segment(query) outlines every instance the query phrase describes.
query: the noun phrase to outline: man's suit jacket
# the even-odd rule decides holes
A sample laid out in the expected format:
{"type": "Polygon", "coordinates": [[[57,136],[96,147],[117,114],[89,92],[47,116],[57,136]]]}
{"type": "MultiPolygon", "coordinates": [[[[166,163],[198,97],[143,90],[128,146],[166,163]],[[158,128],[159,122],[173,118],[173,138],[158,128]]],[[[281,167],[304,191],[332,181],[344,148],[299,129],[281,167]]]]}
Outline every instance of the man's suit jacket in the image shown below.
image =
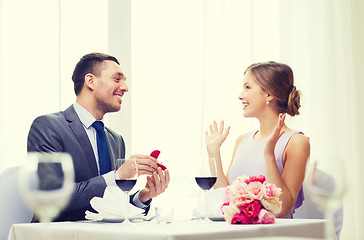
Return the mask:
{"type": "MultiPolygon", "coordinates": [[[[72,156],[75,173],[75,188],[69,204],[55,221],[85,220],[85,210],[92,210],[89,202],[94,196],[102,197],[106,187],[106,183],[103,177],[99,175],[94,152],[86,132],[75,111],[74,106],[70,106],[64,111],[59,112],[38,117],[33,122],[29,132],[27,146],[28,152],[67,152],[72,156]]],[[[125,157],[125,146],[122,136],[107,128],[105,132],[107,137],[111,160],[125,157]]],[[[114,170],[115,166],[114,161],[111,161],[114,170]]]]}

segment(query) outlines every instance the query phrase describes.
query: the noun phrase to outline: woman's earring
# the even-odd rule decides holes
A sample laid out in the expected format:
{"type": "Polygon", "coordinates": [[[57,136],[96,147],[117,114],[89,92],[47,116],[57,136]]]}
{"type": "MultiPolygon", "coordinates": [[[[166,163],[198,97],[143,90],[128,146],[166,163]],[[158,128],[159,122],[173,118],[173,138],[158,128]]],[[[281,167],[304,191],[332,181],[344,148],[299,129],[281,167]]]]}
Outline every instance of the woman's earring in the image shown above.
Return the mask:
{"type": "Polygon", "coordinates": [[[268,99],[266,102],[266,103],[268,106],[270,102],[269,101],[268,99]]]}

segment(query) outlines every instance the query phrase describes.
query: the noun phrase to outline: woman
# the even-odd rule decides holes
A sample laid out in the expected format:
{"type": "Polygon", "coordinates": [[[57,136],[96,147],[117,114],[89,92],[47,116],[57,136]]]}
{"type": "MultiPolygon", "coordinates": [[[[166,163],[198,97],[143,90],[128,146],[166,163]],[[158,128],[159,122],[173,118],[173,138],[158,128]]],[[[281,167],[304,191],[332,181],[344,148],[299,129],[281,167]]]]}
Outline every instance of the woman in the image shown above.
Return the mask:
{"type": "Polygon", "coordinates": [[[243,89],[238,98],[242,103],[245,117],[257,118],[260,123],[260,130],[241,135],[237,138],[233,153],[233,157],[226,175],[223,170],[220,153],[220,148],[229,133],[230,127],[225,128],[223,120],[218,127],[215,121],[209,127],[210,132],[206,132],[206,145],[209,156],[215,157],[218,171],[215,188],[226,187],[240,175],[265,175],[268,182],[273,183],[282,189],[282,211],[276,217],[292,217],[295,208],[299,207],[303,202],[302,185],[305,174],[306,163],[310,154],[310,144],[308,138],[300,132],[288,128],[285,123],[285,113],[294,116],[299,114],[300,100],[300,93],[294,85],[292,69],[287,65],[274,62],[255,63],[245,70],[243,82],[243,89]]]}

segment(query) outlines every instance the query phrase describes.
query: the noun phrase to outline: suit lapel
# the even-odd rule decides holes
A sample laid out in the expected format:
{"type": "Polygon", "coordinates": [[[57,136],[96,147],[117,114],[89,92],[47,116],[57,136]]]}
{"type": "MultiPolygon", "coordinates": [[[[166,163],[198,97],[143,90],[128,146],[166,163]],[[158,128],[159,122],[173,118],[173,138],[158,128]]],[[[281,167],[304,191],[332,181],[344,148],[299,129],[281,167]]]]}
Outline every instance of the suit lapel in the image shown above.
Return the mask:
{"type": "Polygon", "coordinates": [[[96,163],[96,161],[92,147],[87,135],[82,124],[77,115],[73,107],[74,106],[71,106],[64,111],[65,117],[68,123],[70,128],[74,134],[78,141],[85,155],[88,162],[88,166],[91,168],[92,174],[97,175],[98,175],[98,171],[96,163]]]}

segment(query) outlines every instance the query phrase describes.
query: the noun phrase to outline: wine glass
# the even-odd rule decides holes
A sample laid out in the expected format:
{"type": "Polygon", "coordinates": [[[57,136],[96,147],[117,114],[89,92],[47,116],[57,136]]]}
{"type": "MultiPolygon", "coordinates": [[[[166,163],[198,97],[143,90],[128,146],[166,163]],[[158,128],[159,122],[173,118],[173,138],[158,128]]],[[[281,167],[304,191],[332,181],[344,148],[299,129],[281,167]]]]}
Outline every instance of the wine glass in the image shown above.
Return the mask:
{"type": "Polygon", "coordinates": [[[33,152],[28,154],[28,160],[26,164],[20,168],[19,172],[18,183],[19,190],[22,198],[27,207],[32,210],[36,218],[41,222],[50,222],[56,218],[69,202],[74,186],[74,172],[72,159],[70,155],[66,153],[53,153],[33,152]]]}
{"type": "Polygon", "coordinates": [[[307,178],[305,184],[308,193],[312,200],[323,213],[327,221],[325,225],[325,239],[336,239],[334,227],[334,220],[335,213],[342,205],[342,199],[345,193],[346,189],[345,166],[343,161],[339,158],[335,157],[330,157],[327,162],[321,161],[321,162],[316,159],[308,166],[307,178]],[[324,165],[326,162],[326,166],[324,165]]]}
{"type": "Polygon", "coordinates": [[[196,182],[200,188],[204,191],[204,197],[205,201],[204,208],[204,215],[201,220],[201,222],[211,222],[211,221],[208,217],[208,191],[215,185],[217,178],[216,167],[216,163],[215,158],[209,157],[205,158],[202,158],[200,169],[195,178],[196,182]]]}
{"type": "Polygon", "coordinates": [[[135,185],[137,181],[138,174],[138,170],[137,166],[136,159],[130,159],[126,161],[126,160],[122,158],[118,158],[115,165],[116,167],[116,171],[118,169],[124,164],[131,164],[134,166],[135,170],[131,172],[129,172],[129,176],[121,179],[118,174],[117,171],[115,173],[115,180],[118,187],[124,192],[126,197],[125,202],[125,220],[121,223],[127,225],[131,225],[132,223],[129,218],[128,214],[129,202],[129,193],[135,185]]]}

